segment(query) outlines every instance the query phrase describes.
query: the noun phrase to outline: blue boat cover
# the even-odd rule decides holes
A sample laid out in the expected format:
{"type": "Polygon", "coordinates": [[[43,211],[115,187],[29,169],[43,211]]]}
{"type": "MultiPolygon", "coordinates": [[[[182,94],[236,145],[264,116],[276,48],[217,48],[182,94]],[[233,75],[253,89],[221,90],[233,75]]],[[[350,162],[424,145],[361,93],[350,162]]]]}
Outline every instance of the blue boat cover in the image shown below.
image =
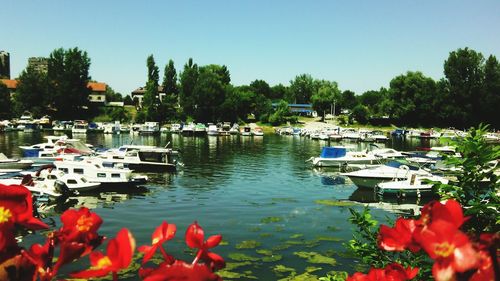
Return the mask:
{"type": "Polygon", "coordinates": [[[337,158],[342,157],[346,155],[346,148],[344,147],[323,147],[322,150],[320,157],[323,158],[337,158]]]}
{"type": "Polygon", "coordinates": [[[399,161],[390,161],[385,164],[385,165],[391,167],[395,168],[399,168],[400,166],[404,165],[408,166],[410,170],[418,170],[418,167],[413,166],[408,163],[406,163],[399,161]]]}

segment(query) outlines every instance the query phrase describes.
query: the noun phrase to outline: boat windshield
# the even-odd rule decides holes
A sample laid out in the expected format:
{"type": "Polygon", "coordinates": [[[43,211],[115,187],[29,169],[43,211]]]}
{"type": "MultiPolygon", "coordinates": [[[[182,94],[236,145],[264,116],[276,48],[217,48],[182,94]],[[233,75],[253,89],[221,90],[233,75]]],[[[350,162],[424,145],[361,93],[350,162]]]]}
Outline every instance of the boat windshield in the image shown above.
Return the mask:
{"type": "Polygon", "coordinates": [[[346,148],[344,147],[323,147],[320,157],[323,158],[337,158],[342,157],[346,155],[346,148]]]}

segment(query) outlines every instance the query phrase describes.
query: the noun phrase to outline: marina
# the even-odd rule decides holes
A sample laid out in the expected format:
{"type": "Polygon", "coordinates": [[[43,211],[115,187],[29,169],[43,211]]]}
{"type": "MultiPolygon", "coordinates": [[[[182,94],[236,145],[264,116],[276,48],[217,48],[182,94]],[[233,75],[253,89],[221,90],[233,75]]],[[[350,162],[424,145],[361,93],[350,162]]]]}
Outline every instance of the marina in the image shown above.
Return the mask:
{"type": "MultiPolygon", "coordinates": [[[[82,174],[89,183],[101,181],[109,186],[83,190],[77,195],[70,195],[62,200],[41,201],[39,211],[44,221],[52,221],[58,226],[57,216],[69,208],[88,207],[100,215],[106,223],[102,227],[103,235],[111,235],[124,225],[130,228],[139,243],[149,241],[151,231],[163,219],[176,224],[182,229],[195,220],[208,232],[223,234],[225,244],[217,250],[228,262],[236,265],[230,272],[245,280],[254,277],[261,280],[275,280],[284,275],[277,270],[281,266],[292,268],[298,273],[305,272],[307,266],[318,266],[317,275],[321,276],[332,270],[353,270],[355,257],[346,256],[342,244],[352,238],[351,224],[347,221],[349,208],[360,210],[369,205],[375,218],[382,223],[389,217],[414,210],[430,199],[426,197],[413,196],[403,199],[388,195],[389,191],[380,197],[375,188],[358,187],[338,169],[331,167],[315,167],[307,160],[320,154],[323,147],[331,145],[330,141],[317,140],[297,134],[267,134],[263,136],[227,135],[222,137],[183,135],[176,132],[159,134],[95,134],[75,135],[79,142],[102,152],[93,156],[85,156],[83,161],[67,160],[54,161],[53,173],[73,171],[82,174]],[[156,151],[168,154],[178,151],[176,169],[132,171],[133,160],[127,158],[130,152],[156,151]],[[304,260],[303,255],[317,255],[336,263],[311,264],[304,260]],[[99,177],[96,164],[110,172],[99,177]],[[137,181],[125,187],[124,180],[133,178],[137,181]],[[272,253],[270,258],[263,253],[272,253]]],[[[412,151],[420,147],[441,146],[437,140],[403,139],[391,138],[376,148],[365,142],[338,141],[334,144],[355,151],[412,151]]],[[[31,132],[13,131],[0,134],[0,148],[9,158],[23,158],[22,147],[47,142],[49,132],[31,132]]],[[[170,251],[182,256],[184,247],[181,237],[169,245],[170,251]]],[[[30,244],[37,237],[28,235],[22,239],[30,244]]]]}

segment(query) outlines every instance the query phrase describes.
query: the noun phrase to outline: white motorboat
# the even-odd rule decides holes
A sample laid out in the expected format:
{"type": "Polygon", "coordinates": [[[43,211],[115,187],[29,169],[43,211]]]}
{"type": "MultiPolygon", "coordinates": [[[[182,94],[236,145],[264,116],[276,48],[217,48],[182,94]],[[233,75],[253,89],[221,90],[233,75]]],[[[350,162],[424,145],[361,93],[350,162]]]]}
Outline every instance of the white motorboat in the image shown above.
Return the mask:
{"type": "Polygon", "coordinates": [[[219,131],[216,125],[212,124],[211,123],[208,127],[207,131],[207,135],[211,136],[215,136],[219,135],[219,131]]]}
{"type": "Polygon", "coordinates": [[[389,139],[386,134],[385,134],[381,131],[377,130],[372,132],[372,138],[377,142],[383,142],[388,140],[389,139]]]}
{"type": "Polygon", "coordinates": [[[34,162],[30,160],[11,159],[7,157],[2,153],[0,153],[0,169],[24,169],[28,168],[32,166],[34,162]]]}
{"type": "Polygon", "coordinates": [[[341,133],[343,138],[343,139],[352,140],[359,140],[361,137],[360,133],[357,131],[353,129],[343,129],[345,130],[341,133]]]}
{"type": "Polygon", "coordinates": [[[72,134],[87,134],[88,130],[88,124],[86,121],[82,120],[76,120],[74,123],[74,124],[71,131],[72,131],[72,134]]]}
{"type": "Polygon", "coordinates": [[[80,192],[93,190],[99,187],[101,184],[97,182],[91,182],[84,176],[79,174],[71,173],[66,173],[53,169],[55,167],[51,165],[43,168],[31,175],[36,177],[35,180],[40,179],[44,182],[49,186],[55,185],[54,181],[58,180],[64,183],[71,190],[80,192]]]}
{"type": "Polygon", "coordinates": [[[134,185],[146,183],[147,178],[141,177],[132,177],[132,170],[123,167],[121,168],[116,167],[113,163],[107,162],[103,159],[95,158],[78,161],[55,161],[54,164],[58,171],[61,171],[68,174],[76,174],[85,176],[89,182],[98,183],[105,185],[134,185]]]}
{"type": "Polygon", "coordinates": [[[398,180],[387,182],[382,182],[377,185],[377,193],[383,196],[386,195],[395,195],[403,197],[418,196],[422,196],[426,194],[432,194],[432,188],[435,182],[446,184],[450,181],[447,179],[440,176],[432,175],[420,175],[411,173],[407,176],[405,180],[398,180]]]}
{"type": "Polygon", "coordinates": [[[145,122],[141,127],[139,131],[139,134],[144,135],[152,135],[157,134],[160,132],[159,123],[157,122],[145,122]]]}
{"type": "Polygon", "coordinates": [[[264,136],[264,133],[262,128],[260,127],[254,127],[252,131],[252,134],[255,136],[264,136]]]}
{"type": "Polygon", "coordinates": [[[179,133],[181,130],[182,126],[180,124],[174,123],[176,124],[172,124],[170,130],[171,133],[179,133]]]}
{"type": "Polygon", "coordinates": [[[0,183],[6,185],[21,185],[26,187],[33,195],[38,196],[47,195],[50,197],[56,198],[65,195],[67,196],[75,193],[67,188],[63,182],[59,181],[52,180],[48,181],[42,180],[35,181],[31,175],[27,175],[21,176],[22,175],[12,178],[0,179],[0,183]]]}
{"type": "Polygon", "coordinates": [[[189,124],[184,125],[181,132],[183,136],[193,136],[195,131],[195,125],[193,123],[189,123],[189,124]]]}
{"type": "Polygon", "coordinates": [[[109,150],[99,155],[99,158],[108,163],[119,164],[135,171],[159,171],[172,170],[176,169],[178,152],[170,148],[163,148],[151,146],[146,146],[126,145],[114,150],[109,150]]]}
{"type": "Polygon", "coordinates": [[[106,134],[120,134],[121,130],[120,127],[120,123],[118,122],[114,122],[116,123],[105,123],[103,126],[103,132],[106,134]]]}
{"type": "Polygon", "coordinates": [[[236,123],[235,122],[231,128],[230,128],[229,132],[231,135],[235,135],[239,134],[239,125],[236,123]]]}
{"type": "Polygon", "coordinates": [[[244,127],[240,129],[240,132],[241,136],[252,136],[252,131],[250,126],[244,126],[244,127]]]}
{"type": "Polygon", "coordinates": [[[387,182],[396,179],[403,180],[407,178],[409,174],[426,175],[430,175],[430,173],[417,167],[412,165],[408,162],[399,160],[400,161],[390,161],[383,165],[375,167],[346,173],[342,173],[341,175],[346,176],[357,186],[363,188],[375,188],[377,184],[383,182],[387,182]]]}
{"type": "Polygon", "coordinates": [[[26,157],[38,157],[39,152],[45,150],[53,150],[57,149],[56,146],[56,142],[62,139],[64,139],[68,137],[66,136],[46,136],[47,142],[43,143],[36,144],[29,146],[19,146],[23,151],[23,156],[26,157]]]}
{"type": "Polygon", "coordinates": [[[325,167],[341,167],[345,165],[352,164],[378,164],[382,158],[375,155],[371,153],[364,151],[355,151],[357,152],[350,151],[348,152],[346,148],[341,146],[335,146],[333,147],[323,147],[322,151],[319,157],[315,157],[311,158],[312,162],[314,166],[325,167]]]}
{"type": "Polygon", "coordinates": [[[225,122],[220,126],[218,128],[219,136],[226,136],[230,135],[231,126],[230,122],[225,122]]]}

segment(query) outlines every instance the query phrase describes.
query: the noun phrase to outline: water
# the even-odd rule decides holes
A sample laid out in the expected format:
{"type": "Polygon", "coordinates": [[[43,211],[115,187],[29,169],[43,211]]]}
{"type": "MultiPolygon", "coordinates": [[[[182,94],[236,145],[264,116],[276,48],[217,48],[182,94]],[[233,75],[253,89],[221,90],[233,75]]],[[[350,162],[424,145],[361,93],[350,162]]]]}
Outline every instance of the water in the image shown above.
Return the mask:
{"type": "MultiPolygon", "coordinates": [[[[185,137],[170,134],[153,137],[122,135],[91,134],[83,137],[85,141],[97,146],[112,147],[130,143],[163,146],[169,143],[181,151],[181,160],[185,166],[175,173],[147,174],[151,181],[143,188],[131,191],[106,192],[72,198],[64,204],[50,206],[43,210],[44,221],[57,228],[60,224],[58,215],[68,208],[87,206],[100,215],[105,221],[99,233],[112,238],[122,227],[128,227],[135,237],[137,245],[151,244],[151,232],[164,220],[177,225],[178,232],[175,239],[166,244],[167,253],[190,262],[194,257],[183,240],[186,227],[195,220],[204,228],[206,236],[222,233],[224,244],[213,249],[215,253],[222,255],[228,263],[236,262],[238,253],[256,258],[250,263],[239,263],[232,271],[242,275],[240,280],[247,280],[253,276],[261,280],[274,280],[288,276],[289,273],[279,274],[272,269],[278,265],[294,268],[297,274],[301,274],[310,266],[319,267],[312,274],[322,276],[333,270],[345,270],[353,273],[356,259],[346,254],[343,244],[352,238],[352,226],[348,221],[350,207],[360,210],[368,203],[378,202],[372,191],[358,190],[349,180],[339,176],[338,171],[326,169],[314,169],[305,161],[313,156],[317,156],[326,142],[297,137],[268,135],[264,137],[185,137]],[[336,263],[324,264],[311,264],[303,257],[304,253],[314,252],[335,259],[336,263]],[[338,201],[347,201],[349,206],[333,206],[318,204],[317,200],[338,201]],[[271,250],[276,261],[269,261],[263,253],[263,249],[271,250]],[[258,242],[256,248],[245,249],[243,241],[258,242]]],[[[0,151],[9,156],[20,157],[21,151],[18,146],[43,142],[43,133],[26,134],[21,132],[0,133],[0,151]]],[[[396,212],[416,205],[390,203],[372,204],[373,216],[381,222],[396,216],[396,212]]],[[[418,146],[428,146],[436,144],[394,140],[385,146],[406,150],[411,150],[418,146]]],[[[84,268],[87,264],[87,257],[84,261],[68,267],[64,272],[84,268]]],[[[39,236],[31,235],[25,238],[25,243],[42,242],[39,236]]],[[[344,145],[364,149],[368,144],[344,143],[344,145]]],[[[139,280],[134,274],[127,274],[125,280],[139,280]]]]}

